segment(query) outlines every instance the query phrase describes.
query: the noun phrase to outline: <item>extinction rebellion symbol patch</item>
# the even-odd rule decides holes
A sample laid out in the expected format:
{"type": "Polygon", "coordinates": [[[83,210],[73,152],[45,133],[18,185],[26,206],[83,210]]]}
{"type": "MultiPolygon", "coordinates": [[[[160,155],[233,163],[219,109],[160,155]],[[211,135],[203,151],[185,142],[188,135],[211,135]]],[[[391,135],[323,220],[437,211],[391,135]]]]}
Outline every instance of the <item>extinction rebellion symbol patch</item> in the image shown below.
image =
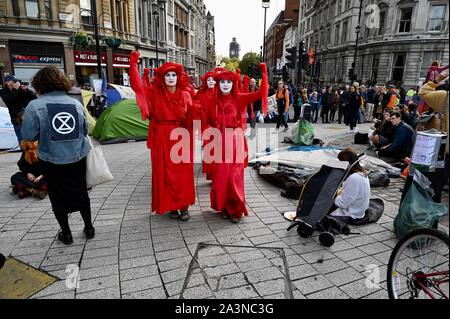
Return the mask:
{"type": "Polygon", "coordinates": [[[68,104],[47,104],[47,108],[50,122],[51,139],[54,141],[67,141],[74,140],[79,138],[79,118],[76,106],[68,104]]]}

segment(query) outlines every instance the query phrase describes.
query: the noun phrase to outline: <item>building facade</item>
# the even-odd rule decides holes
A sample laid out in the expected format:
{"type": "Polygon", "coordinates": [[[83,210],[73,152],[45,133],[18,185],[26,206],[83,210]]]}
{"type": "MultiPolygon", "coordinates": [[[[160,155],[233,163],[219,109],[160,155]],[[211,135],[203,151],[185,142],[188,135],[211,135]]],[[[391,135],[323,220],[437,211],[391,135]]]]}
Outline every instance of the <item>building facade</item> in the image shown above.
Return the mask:
{"type": "Polygon", "coordinates": [[[266,31],[265,40],[266,45],[264,54],[269,73],[269,77],[272,82],[282,78],[282,71],[285,61],[286,52],[285,39],[288,43],[292,43],[292,39],[287,39],[292,37],[297,38],[297,34],[296,29],[298,25],[299,17],[299,0],[285,0],[285,10],[281,11],[270,26],[268,30],[266,31]],[[287,37],[286,34],[288,30],[290,31],[287,37]]]}
{"type": "Polygon", "coordinates": [[[98,1],[84,0],[0,0],[0,64],[4,65],[0,73],[0,77],[9,74],[15,74],[20,80],[29,81],[40,68],[52,64],[61,69],[73,83],[80,86],[87,85],[92,86],[97,74],[97,55],[93,38],[94,30],[91,3],[96,3],[97,18],[99,27],[101,64],[109,83],[129,85],[128,71],[129,67],[129,55],[134,50],[139,50],[141,54],[140,69],[153,68],[168,60],[183,64],[191,75],[195,77],[207,71],[208,61],[213,60],[215,55],[214,18],[207,14],[202,0],[105,0],[98,1]]]}
{"type": "Polygon", "coordinates": [[[388,1],[362,0],[361,20],[358,45],[356,46],[356,32],[360,9],[360,0],[348,0],[328,1],[324,0],[310,1],[301,1],[300,9],[299,34],[300,40],[304,40],[307,49],[312,48],[316,49],[316,61],[320,62],[320,67],[310,80],[322,85],[350,83],[349,70],[353,63],[356,76],[359,82],[371,84],[385,84],[390,81],[401,84],[406,88],[419,86],[423,81],[427,70],[433,59],[440,60],[445,66],[449,63],[448,30],[449,5],[448,1],[432,0],[416,0],[388,1]],[[356,63],[354,57],[356,49],[356,63]]]}
{"type": "Polygon", "coordinates": [[[229,48],[229,57],[231,58],[235,58],[239,59],[240,57],[240,47],[239,43],[238,43],[236,38],[234,37],[230,43],[229,48]]]}

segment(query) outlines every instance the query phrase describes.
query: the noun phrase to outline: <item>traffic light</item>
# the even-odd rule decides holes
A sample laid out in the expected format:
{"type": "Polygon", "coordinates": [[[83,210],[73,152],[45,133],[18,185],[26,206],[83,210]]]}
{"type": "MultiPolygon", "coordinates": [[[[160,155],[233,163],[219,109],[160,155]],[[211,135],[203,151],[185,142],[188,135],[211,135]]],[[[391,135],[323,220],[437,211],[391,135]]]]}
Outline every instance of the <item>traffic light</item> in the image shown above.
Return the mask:
{"type": "Polygon", "coordinates": [[[285,50],[290,54],[286,56],[286,59],[290,62],[286,63],[286,67],[287,67],[291,69],[296,69],[297,55],[297,47],[292,47],[285,50]]]}
{"type": "Polygon", "coordinates": [[[289,77],[289,75],[287,71],[287,67],[285,66],[283,66],[282,73],[283,81],[286,82],[288,81],[289,77]]]}
{"type": "Polygon", "coordinates": [[[309,57],[307,52],[305,48],[305,44],[304,41],[300,41],[299,52],[299,67],[300,65],[301,69],[306,70],[309,68],[308,61],[309,63],[309,57]]]}

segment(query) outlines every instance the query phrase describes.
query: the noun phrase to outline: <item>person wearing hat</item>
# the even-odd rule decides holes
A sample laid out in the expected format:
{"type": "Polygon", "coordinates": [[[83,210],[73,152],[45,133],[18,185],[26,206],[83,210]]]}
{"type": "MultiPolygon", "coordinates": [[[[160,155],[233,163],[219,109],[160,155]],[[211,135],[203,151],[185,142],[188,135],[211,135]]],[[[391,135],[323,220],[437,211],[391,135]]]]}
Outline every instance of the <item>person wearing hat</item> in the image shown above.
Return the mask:
{"type": "Polygon", "coordinates": [[[212,208],[221,214],[222,218],[231,220],[235,224],[241,219],[242,215],[248,216],[245,200],[244,181],[244,171],[248,162],[248,148],[242,121],[242,114],[247,111],[247,106],[261,100],[263,113],[267,114],[268,78],[266,65],[261,63],[262,80],[259,92],[243,93],[239,90],[240,76],[236,73],[225,70],[217,71],[214,78],[217,84],[215,90],[213,99],[208,107],[207,120],[211,128],[206,134],[216,135],[212,144],[217,146],[213,156],[214,172],[210,196],[212,208]],[[220,155],[216,150],[222,150],[220,155]]]}
{"type": "Polygon", "coordinates": [[[151,151],[152,179],[152,211],[160,215],[168,214],[171,218],[183,221],[189,220],[189,206],[195,204],[193,153],[193,118],[201,112],[195,110],[191,95],[192,89],[189,77],[185,72],[182,65],[169,62],[165,63],[155,71],[152,83],[144,83],[140,76],[137,65],[139,60],[140,53],[136,51],[131,53],[130,62],[130,80],[131,86],[135,92],[138,105],[141,110],[143,120],[151,119],[149,127],[147,146],[151,151]],[[183,133],[187,130],[189,134],[188,138],[179,137],[178,132],[183,133]],[[171,152],[181,146],[182,153],[180,157],[178,152],[171,152]]]}

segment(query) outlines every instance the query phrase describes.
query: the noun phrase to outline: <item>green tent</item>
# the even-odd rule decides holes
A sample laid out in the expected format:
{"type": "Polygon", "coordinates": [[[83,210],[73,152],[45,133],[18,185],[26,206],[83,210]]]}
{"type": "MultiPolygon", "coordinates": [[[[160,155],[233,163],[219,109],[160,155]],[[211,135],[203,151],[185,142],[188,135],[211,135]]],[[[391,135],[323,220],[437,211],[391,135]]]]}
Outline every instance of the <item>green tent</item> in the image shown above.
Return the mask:
{"type": "Polygon", "coordinates": [[[135,100],[128,99],[119,101],[111,107],[107,109],[102,113],[95,126],[93,133],[94,137],[103,144],[108,144],[124,142],[131,140],[141,141],[147,139],[148,131],[149,121],[142,121],[141,112],[135,100]]]}

